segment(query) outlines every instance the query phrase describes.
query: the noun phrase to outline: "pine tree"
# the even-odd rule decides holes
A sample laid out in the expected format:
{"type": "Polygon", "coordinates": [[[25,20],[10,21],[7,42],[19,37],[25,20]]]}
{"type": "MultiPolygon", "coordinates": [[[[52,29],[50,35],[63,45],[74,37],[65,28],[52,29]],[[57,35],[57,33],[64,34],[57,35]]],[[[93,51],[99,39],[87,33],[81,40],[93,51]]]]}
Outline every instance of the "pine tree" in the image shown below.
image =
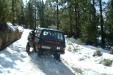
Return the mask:
{"type": "Polygon", "coordinates": [[[18,17],[18,23],[21,24],[25,24],[25,15],[24,8],[24,4],[22,0],[20,0],[20,15],[18,17]]]}
{"type": "Polygon", "coordinates": [[[9,14],[9,10],[7,2],[7,0],[0,0],[0,22],[7,22],[8,20],[9,15],[8,17],[9,14]]]}
{"type": "Polygon", "coordinates": [[[34,21],[33,10],[32,1],[30,0],[27,5],[26,7],[25,14],[26,26],[28,28],[32,28],[33,30],[34,26],[34,21]]]}
{"type": "Polygon", "coordinates": [[[108,10],[106,14],[106,23],[105,27],[106,31],[105,34],[106,32],[106,43],[109,42],[107,43],[112,43],[113,45],[113,38],[112,40],[113,36],[113,15],[112,17],[113,13],[113,0],[110,0],[108,3],[108,10]]]}
{"type": "Polygon", "coordinates": [[[96,10],[93,4],[92,5],[90,0],[84,0],[86,1],[82,2],[82,6],[81,19],[80,21],[81,25],[81,36],[82,40],[88,44],[92,44],[96,43],[96,22],[95,24],[96,16],[96,11],[94,10],[96,10]]]}
{"type": "Polygon", "coordinates": [[[99,0],[99,4],[100,12],[100,20],[101,32],[101,45],[104,49],[105,47],[105,39],[104,26],[104,22],[102,12],[103,14],[102,4],[102,0],[99,0]]]}

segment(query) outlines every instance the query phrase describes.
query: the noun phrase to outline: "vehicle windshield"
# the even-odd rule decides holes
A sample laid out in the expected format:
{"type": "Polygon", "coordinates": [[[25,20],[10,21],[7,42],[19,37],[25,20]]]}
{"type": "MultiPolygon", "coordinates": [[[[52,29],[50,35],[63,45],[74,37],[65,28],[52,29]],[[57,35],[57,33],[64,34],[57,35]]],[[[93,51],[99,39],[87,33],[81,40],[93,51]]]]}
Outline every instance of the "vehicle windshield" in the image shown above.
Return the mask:
{"type": "Polygon", "coordinates": [[[47,30],[44,30],[42,34],[42,38],[46,39],[55,40],[59,40],[63,41],[64,39],[63,34],[60,32],[47,30]]]}

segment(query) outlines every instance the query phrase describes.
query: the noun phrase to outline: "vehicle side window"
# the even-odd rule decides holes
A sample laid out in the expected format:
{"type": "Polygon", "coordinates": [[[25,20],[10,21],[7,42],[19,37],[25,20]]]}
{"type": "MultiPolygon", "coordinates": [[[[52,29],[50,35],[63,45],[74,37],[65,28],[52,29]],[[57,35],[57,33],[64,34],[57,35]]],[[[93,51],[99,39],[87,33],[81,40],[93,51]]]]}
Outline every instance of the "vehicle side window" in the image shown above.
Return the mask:
{"type": "Polygon", "coordinates": [[[49,39],[51,34],[50,33],[49,31],[44,30],[42,34],[42,38],[49,39]]]}
{"type": "Polygon", "coordinates": [[[61,40],[65,39],[63,37],[63,34],[59,33],[57,35],[57,39],[61,40]]]}
{"type": "Polygon", "coordinates": [[[44,36],[49,35],[49,32],[45,31],[43,33],[44,36]]]}
{"type": "Polygon", "coordinates": [[[47,39],[53,39],[56,40],[54,39],[59,40],[64,40],[63,34],[59,32],[53,31],[49,31],[45,30],[44,32],[43,30],[42,37],[42,38],[47,39]]]}

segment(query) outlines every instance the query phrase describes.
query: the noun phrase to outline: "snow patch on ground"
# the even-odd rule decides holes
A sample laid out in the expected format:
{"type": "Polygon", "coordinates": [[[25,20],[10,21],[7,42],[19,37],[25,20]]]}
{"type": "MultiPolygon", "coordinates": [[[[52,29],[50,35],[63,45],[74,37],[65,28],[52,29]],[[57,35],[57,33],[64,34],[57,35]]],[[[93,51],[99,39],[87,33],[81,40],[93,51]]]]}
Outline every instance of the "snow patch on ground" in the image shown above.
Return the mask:
{"type": "Polygon", "coordinates": [[[113,68],[113,63],[112,66],[108,67],[109,66],[105,66],[99,63],[102,59],[111,59],[113,62],[113,55],[109,54],[104,50],[100,48],[92,47],[94,46],[84,45],[80,45],[76,44],[76,41],[72,38],[67,38],[67,46],[65,55],[62,56],[62,57],[68,64],[69,65],[73,68],[73,71],[74,69],[76,73],[78,71],[78,74],[85,75],[113,75],[113,70],[112,72],[113,68]],[[99,57],[93,57],[93,55],[96,50],[96,49],[100,49],[102,51],[103,55],[99,57]],[[73,51],[76,50],[76,49],[78,48],[78,49],[77,51],[73,51]],[[79,72],[78,70],[76,69],[79,69],[79,72]]]}

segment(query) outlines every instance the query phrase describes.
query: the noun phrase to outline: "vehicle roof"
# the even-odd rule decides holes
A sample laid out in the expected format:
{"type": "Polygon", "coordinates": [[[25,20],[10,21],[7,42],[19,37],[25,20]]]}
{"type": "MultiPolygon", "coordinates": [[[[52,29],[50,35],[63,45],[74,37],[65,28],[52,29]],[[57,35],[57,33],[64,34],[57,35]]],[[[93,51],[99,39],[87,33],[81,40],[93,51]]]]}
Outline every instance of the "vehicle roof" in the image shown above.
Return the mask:
{"type": "Polygon", "coordinates": [[[61,31],[56,29],[46,28],[39,28],[35,30],[48,30],[52,31],[63,32],[61,31]]]}

